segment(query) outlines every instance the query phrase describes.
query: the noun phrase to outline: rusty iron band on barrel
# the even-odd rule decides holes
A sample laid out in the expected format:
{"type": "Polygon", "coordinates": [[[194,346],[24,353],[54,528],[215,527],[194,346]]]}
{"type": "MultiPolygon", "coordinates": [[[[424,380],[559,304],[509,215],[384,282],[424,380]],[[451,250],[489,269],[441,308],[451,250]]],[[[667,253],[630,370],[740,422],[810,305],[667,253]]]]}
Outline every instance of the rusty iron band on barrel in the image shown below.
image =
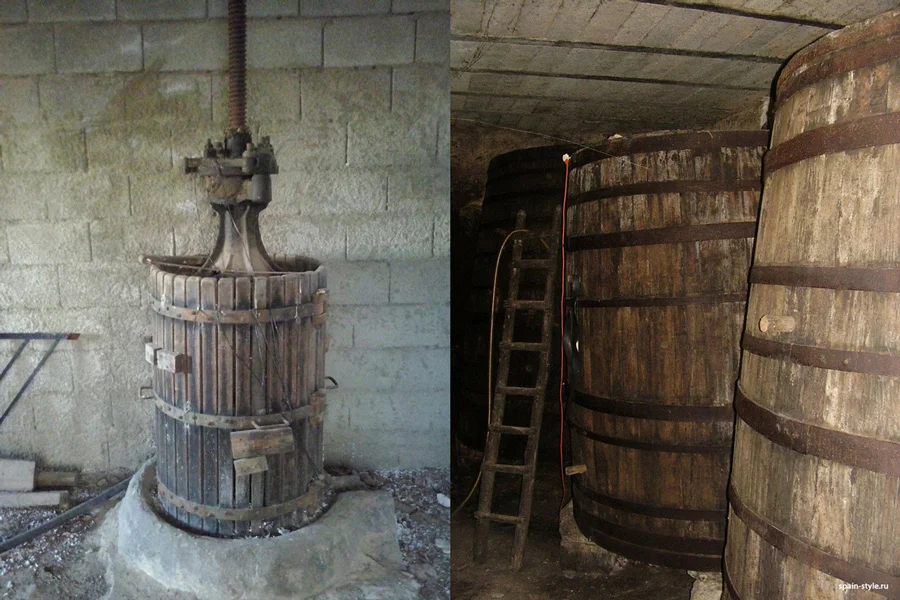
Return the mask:
{"type": "Polygon", "coordinates": [[[161,413],[190,425],[229,430],[246,430],[258,427],[273,425],[313,418],[322,413],[324,409],[325,392],[317,391],[312,394],[308,405],[301,406],[284,412],[252,416],[236,416],[204,413],[189,411],[173,405],[154,393],[156,407],[161,413]]]}
{"type": "Polygon", "coordinates": [[[250,324],[273,322],[290,321],[324,314],[324,310],[315,302],[311,302],[293,306],[279,308],[238,310],[207,310],[181,307],[162,302],[155,298],[150,301],[150,308],[162,316],[176,319],[204,324],[219,324],[223,325],[250,324]]]}
{"type": "Polygon", "coordinates": [[[573,501],[574,518],[579,529],[584,535],[602,547],[632,559],[658,564],[674,568],[710,571],[718,569],[721,563],[724,543],[718,540],[653,535],[620,526],[601,519],[581,508],[577,502],[573,501]],[[662,541],[668,547],[675,546],[671,549],[661,549],[657,544],[662,541]]]}
{"type": "Polygon", "coordinates": [[[888,268],[817,267],[803,266],[753,266],[750,271],[750,284],[759,284],[861,291],[900,293],[900,269],[888,268]]]}
{"type": "Polygon", "coordinates": [[[612,415],[653,420],[695,422],[731,422],[734,417],[734,412],[731,406],[703,406],[697,405],[685,406],[621,399],[616,399],[592,395],[574,388],[571,397],[573,403],[588,410],[612,415]]]}
{"type": "Polygon", "coordinates": [[[705,241],[754,238],[757,225],[756,220],[747,222],[721,223],[628,231],[603,234],[593,234],[569,237],[566,242],[566,250],[570,252],[610,248],[617,248],[648,245],[671,244],[705,241]]]}
{"type": "Polygon", "coordinates": [[[293,512],[303,508],[316,508],[324,497],[326,486],[321,482],[313,482],[306,493],[289,501],[273,505],[255,508],[237,508],[214,506],[192,502],[174,493],[162,483],[158,481],[158,494],[160,498],[178,509],[203,518],[210,518],[226,521],[261,521],[273,519],[293,512]]]}
{"type": "Polygon", "coordinates": [[[867,352],[840,350],[794,344],[756,337],[745,333],[742,338],[741,347],[748,352],[762,357],[786,360],[799,365],[834,370],[886,376],[900,376],[900,356],[867,352]]]}
{"type": "Polygon", "coordinates": [[[727,596],[723,594],[722,600],[742,600],[741,596],[737,592],[729,573],[727,560],[723,562],[723,582],[727,596]]]}
{"type": "Polygon", "coordinates": [[[868,583],[887,584],[888,590],[871,590],[887,598],[900,600],[900,578],[845,559],[828,553],[799,539],[784,531],[755,512],[746,505],[735,492],[734,487],[730,484],[728,490],[729,503],[735,517],[773,548],[811,568],[822,572],[847,582],[863,584],[868,583]]]}
{"type": "Polygon", "coordinates": [[[797,162],[818,156],[863,148],[900,143],[900,112],[894,112],[826,126],[801,133],[787,141],[772,147],[764,158],[764,176],[766,177],[777,170],[797,162]]]}
{"type": "Polygon", "coordinates": [[[570,418],[569,423],[571,431],[589,439],[609,445],[647,451],[687,454],[730,454],[732,448],[729,440],[729,445],[691,445],[654,441],[647,441],[613,437],[595,433],[584,428],[570,418]]]}
{"type": "Polygon", "coordinates": [[[735,409],[740,419],[759,434],[776,444],[802,454],[811,455],[848,465],[900,478],[900,443],[834,430],[798,420],[776,413],[747,397],[739,386],[735,395],[735,409]]]}
{"type": "Polygon", "coordinates": [[[602,199],[651,194],[700,193],[714,193],[748,191],[759,191],[761,187],[761,178],[733,180],[681,180],[644,182],[599,189],[569,196],[566,204],[570,207],[587,202],[602,199]]]}
{"type": "Polygon", "coordinates": [[[703,510],[649,505],[627,501],[602,494],[582,484],[580,477],[576,476],[572,478],[573,490],[592,501],[619,510],[626,512],[667,519],[694,521],[720,521],[724,523],[727,516],[727,510],[703,510]]]}
{"type": "Polygon", "coordinates": [[[589,163],[604,159],[635,154],[665,151],[732,148],[737,147],[764,147],[768,146],[769,130],[749,130],[747,131],[712,131],[626,137],[605,142],[597,148],[586,148],[574,153],[570,165],[577,168],[589,163]]]}
{"type": "Polygon", "coordinates": [[[577,308],[605,308],[614,307],[618,308],[633,307],[678,306],[696,304],[718,304],[742,302],[747,302],[747,291],[734,294],[718,294],[672,297],[630,298],[617,298],[601,300],[580,298],[576,299],[567,299],[567,305],[577,308]]]}

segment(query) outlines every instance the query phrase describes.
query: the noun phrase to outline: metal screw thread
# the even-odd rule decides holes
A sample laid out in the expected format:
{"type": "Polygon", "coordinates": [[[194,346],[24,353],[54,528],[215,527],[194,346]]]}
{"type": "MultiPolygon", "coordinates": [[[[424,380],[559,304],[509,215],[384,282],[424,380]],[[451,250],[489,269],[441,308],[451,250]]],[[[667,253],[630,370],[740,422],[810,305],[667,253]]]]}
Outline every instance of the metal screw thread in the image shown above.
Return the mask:
{"type": "Polygon", "coordinates": [[[241,131],[246,130],[246,0],[228,0],[228,126],[231,131],[241,131]]]}

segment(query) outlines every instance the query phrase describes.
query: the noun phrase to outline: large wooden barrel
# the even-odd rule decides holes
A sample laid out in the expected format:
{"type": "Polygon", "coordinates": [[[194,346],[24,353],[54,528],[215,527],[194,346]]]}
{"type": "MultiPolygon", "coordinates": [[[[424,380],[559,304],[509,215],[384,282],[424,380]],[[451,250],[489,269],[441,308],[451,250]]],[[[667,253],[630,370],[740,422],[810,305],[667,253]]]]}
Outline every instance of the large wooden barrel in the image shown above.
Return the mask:
{"type": "Polygon", "coordinates": [[[256,276],[214,275],[203,270],[203,257],[176,257],[152,264],[150,278],[153,335],[147,346],[147,359],[153,366],[152,388],[156,406],[155,428],[157,451],[158,495],[163,511],[181,527],[223,537],[238,537],[302,525],[317,514],[323,500],[322,425],[325,398],[324,383],[326,274],[316,261],[302,257],[274,258],[279,272],[256,276]]]}
{"type": "Polygon", "coordinates": [[[607,141],[596,150],[576,153],[570,178],[567,241],[567,275],[575,277],[577,292],[570,302],[567,323],[576,348],[570,364],[581,367],[570,374],[571,392],[567,411],[573,463],[587,465],[587,473],[573,477],[574,515],[580,531],[598,544],[626,557],[674,567],[705,570],[719,569],[724,545],[727,482],[733,425],[732,397],[739,364],[739,341],[747,294],[747,284],[761,185],[761,159],[767,139],[766,131],[656,133],[607,141]]]}
{"type": "Polygon", "coordinates": [[[729,493],[730,507],[725,558],[727,598],[734,600],[900,598],[900,168],[900,12],[893,12],[833,33],[800,52],[787,64],[779,78],[771,149],[766,157],[759,235],[753,263],[740,378],[735,406],[738,417],[729,493]]]}
{"type": "MultiPolygon", "coordinates": [[[[478,232],[465,317],[467,325],[461,350],[463,379],[460,386],[461,408],[457,413],[454,435],[467,446],[480,450],[484,446],[487,422],[488,374],[487,362],[491,307],[491,295],[496,258],[504,237],[513,229],[518,210],[526,210],[526,226],[531,229],[546,229],[551,226],[554,208],[561,205],[565,181],[565,165],[561,158],[570,148],[563,146],[547,146],[514,151],[496,156],[490,161],[478,232]]],[[[553,448],[547,438],[557,439],[558,428],[558,387],[552,385],[553,373],[558,373],[560,358],[552,351],[546,410],[557,417],[544,419],[541,449],[546,450],[553,448]]],[[[533,387],[537,376],[539,355],[535,353],[514,353],[510,368],[510,384],[533,387]]],[[[499,341],[503,317],[502,303],[508,283],[512,244],[508,244],[498,275],[498,311],[495,317],[494,374],[497,366],[499,341]]],[[[544,292],[544,272],[532,271],[522,274],[519,297],[523,299],[542,299],[544,292]]],[[[519,313],[516,324],[517,339],[539,339],[542,316],[519,313]]],[[[530,417],[530,407],[523,405],[517,411],[517,404],[509,402],[508,422],[527,425],[530,417]]],[[[558,348],[558,326],[554,330],[554,348],[558,348]]]]}

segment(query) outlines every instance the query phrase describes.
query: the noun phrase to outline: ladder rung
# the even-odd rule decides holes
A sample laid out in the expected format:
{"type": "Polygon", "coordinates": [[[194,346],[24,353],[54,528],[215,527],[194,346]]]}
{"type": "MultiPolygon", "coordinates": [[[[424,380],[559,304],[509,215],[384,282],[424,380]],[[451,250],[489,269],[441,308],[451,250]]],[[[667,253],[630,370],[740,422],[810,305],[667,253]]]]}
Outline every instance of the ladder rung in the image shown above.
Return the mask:
{"type": "Polygon", "coordinates": [[[517,465],[503,464],[489,463],[485,462],[483,469],[504,473],[525,475],[529,473],[530,468],[529,465],[517,465]]]}
{"type": "Polygon", "coordinates": [[[509,396],[532,396],[536,397],[542,395],[545,391],[539,388],[523,387],[518,387],[502,386],[498,385],[496,388],[496,392],[503,393],[509,396]]]}
{"type": "Polygon", "coordinates": [[[533,435],[536,431],[534,427],[526,427],[503,425],[496,425],[488,427],[491,432],[521,435],[533,435]]]}
{"type": "Polygon", "coordinates": [[[551,269],[555,262],[548,259],[521,259],[512,263],[512,267],[516,268],[531,269],[551,269]]]}
{"type": "Polygon", "coordinates": [[[486,519],[492,521],[503,523],[516,524],[523,522],[523,517],[493,513],[487,513],[479,511],[475,511],[475,517],[479,519],[486,519]]]}
{"type": "Polygon", "coordinates": [[[503,349],[524,351],[543,352],[547,347],[542,343],[538,342],[534,343],[528,342],[500,342],[500,348],[503,349]]]}
{"type": "Polygon", "coordinates": [[[526,300],[508,300],[503,304],[507,308],[511,308],[533,310],[538,310],[542,311],[548,309],[548,303],[544,301],[526,300]]]}

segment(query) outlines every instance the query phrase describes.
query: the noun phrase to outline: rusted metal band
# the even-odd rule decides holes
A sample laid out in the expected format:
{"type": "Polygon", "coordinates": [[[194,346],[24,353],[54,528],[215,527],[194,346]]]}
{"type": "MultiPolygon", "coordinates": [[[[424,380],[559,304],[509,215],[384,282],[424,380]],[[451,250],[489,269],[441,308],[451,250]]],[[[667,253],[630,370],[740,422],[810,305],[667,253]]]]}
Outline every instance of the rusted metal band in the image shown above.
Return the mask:
{"type": "Polygon", "coordinates": [[[637,307],[674,306],[697,304],[717,304],[741,302],[747,302],[747,291],[734,294],[719,294],[673,297],[639,298],[619,298],[600,300],[579,298],[567,300],[567,304],[576,308],[637,307]]]}
{"type": "Polygon", "coordinates": [[[180,307],[161,302],[157,299],[152,298],[149,306],[157,313],[165,317],[205,324],[238,325],[290,321],[324,314],[324,305],[313,302],[288,307],[264,309],[232,310],[206,310],[180,307]]]}
{"type": "Polygon", "coordinates": [[[698,193],[714,193],[748,191],[759,191],[761,187],[761,178],[756,179],[734,180],[681,180],[645,182],[605,188],[569,196],[566,203],[569,207],[591,201],[602,199],[651,194],[698,193]]]}
{"type": "Polygon", "coordinates": [[[862,118],[851,121],[830,125],[807,131],[771,148],[764,158],[764,176],[768,176],[777,170],[800,161],[822,155],[876,146],[900,143],[900,112],[891,113],[862,118]]]}
{"type": "Polygon", "coordinates": [[[671,536],[657,536],[609,523],[582,509],[577,502],[573,500],[573,510],[576,523],[583,534],[600,546],[629,558],[674,568],[710,571],[718,569],[721,565],[724,542],[697,538],[686,538],[671,536]],[[660,547],[660,541],[666,546],[660,547]]]}
{"type": "Polygon", "coordinates": [[[729,503],[734,515],[768,544],[783,554],[791,557],[809,567],[850,583],[875,583],[887,585],[887,589],[871,590],[876,593],[887,598],[900,600],[900,578],[845,559],[828,553],[799,539],[780,529],[745,505],[735,491],[733,486],[729,484],[728,493],[729,503]]]}
{"type": "Polygon", "coordinates": [[[788,361],[799,365],[834,370],[886,376],[900,376],[900,356],[867,352],[850,351],[792,344],[753,336],[745,332],[742,338],[741,347],[750,353],[767,358],[775,358],[788,361]]]}
{"type": "Polygon", "coordinates": [[[569,423],[571,431],[589,439],[609,445],[647,451],[686,454],[730,454],[732,448],[731,445],[696,445],[676,444],[665,442],[636,440],[607,436],[595,433],[584,428],[570,418],[569,423]]]}
{"type": "Polygon", "coordinates": [[[607,141],[595,149],[586,149],[575,152],[571,162],[571,167],[579,167],[589,163],[608,158],[642,153],[698,149],[716,149],[730,147],[767,147],[769,138],[769,130],[751,130],[749,131],[716,131],[677,133],[670,134],[627,137],[607,141]]]}
{"type": "Polygon", "coordinates": [[[750,272],[750,283],[787,286],[895,293],[900,293],[900,269],[890,268],[865,268],[786,266],[753,266],[750,272]]]}
{"type": "Polygon", "coordinates": [[[886,440],[858,435],[831,429],[802,421],[776,413],[747,397],[738,385],[735,397],[735,409],[740,419],[759,434],[776,444],[802,454],[811,455],[848,465],[900,478],[900,442],[886,440]]]}
{"type": "Polygon", "coordinates": [[[569,237],[566,242],[566,250],[572,252],[576,251],[649,245],[686,243],[701,241],[755,238],[757,224],[755,220],[750,222],[721,223],[639,230],[602,234],[593,234],[569,237]]]}
{"type": "Polygon", "coordinates": [[[694,405],[688,406],[670,405],[652,402],[610,398],[592,395],[575,388],[572,392],[571,399],[574,404],[591,411],[626,417],[668,421],[701,422],[717,422],[732,421],[734,417],[734,411],[730,405],[722,406],[702,406],[694,405]]]}
{"type": "Polygon", "coordinates": [[[889,38],[876,39],[866,43],[853,46],[836,52],[820,61],[804,61],[796,65],[806,64],[806,68],[798,71],[796,67],[782,77],[777,86],[776,111],[796,92],[828,78],[837,76],[860,69],[896,60],[900,53],[900,35],[889,38]]]}
{"type": "Polygon", "coordinates": [[[727,560],[723,562],[723,581],[727,597],[724,593],[722,600],[743,600],[736,590],[728,570],[728,564],[727,560]]]}
{"type": "Polygon", "coordinates": [[[174,493],[161,482],[158,482],[158,496],[176,508],[200,517],[228,521],[262,521],[276,518],[304,508],[316,508],[323,498],[326,490],[325,484],[321,482],[313,482],[306,493],[287,502],[256,508],[231,508],[194,503],[174,493]]]}
{"type": "Polygon", "coordinates": [[[581,477],[573,477],[572,484],[575,491],[590,500],[621,511],[660,518],[693,521],[725,521],[727,516],[727,509],[715,510],[704,510],[669,507],[642,504],[623,500],[602,494],[583,485],[580,481],[581,477]]]}
{"type": "Polygon", "coordinates": [[[277,425],[316,417],[324,411],[325,401],[325,392],[320,390],[310,395],[309,404],[288,411],[254,416],[235,416],[203,413],[190,411],[173,405],[155,394],[155,403],[158,410],[167,416],[190,425],[229,430],[246,430],[261,426],[277,425]]]}

